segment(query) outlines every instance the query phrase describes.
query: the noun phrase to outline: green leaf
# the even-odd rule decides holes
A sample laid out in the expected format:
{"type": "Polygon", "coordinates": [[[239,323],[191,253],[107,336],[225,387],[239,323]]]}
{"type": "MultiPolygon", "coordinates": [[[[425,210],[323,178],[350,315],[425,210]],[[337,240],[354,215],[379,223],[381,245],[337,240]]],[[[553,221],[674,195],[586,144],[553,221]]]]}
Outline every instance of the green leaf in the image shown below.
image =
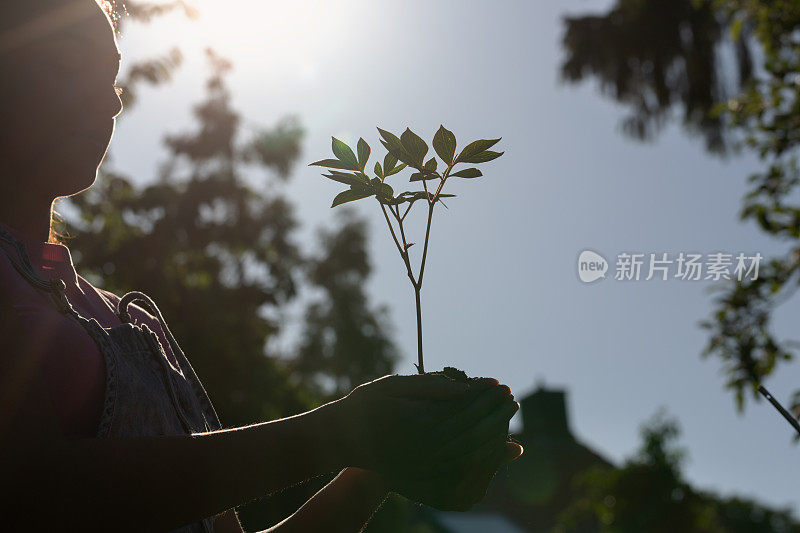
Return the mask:
{"type": "Polygon", "coordinates": [[[392,153],[387,153],[384,159],[384,163],[383,167],[388,176],[391,172],[394,169],[398,162],[398,159],[391,154],[392,153]]]}
{"type": "MultiPolygon", "coordinates": [[[[413,203],[419,200],[424,200],[428,197],[426,191],[406,191],[397,196],[394,203],[401,203],[408,202],[413,203]]],[[[454,197],[457,195],[449,194],[440,194],[438,198],[447,198],[454,197]]]]}
{"type": "Polygon", "coordinates": [[[396,197],[389,200],[382,201],[382,203],[390,205],[399,205],[405,202],[406,201],[405,199],[400,197],[396,197]]]}
{"type": "Polygon", "coordinates": [[[358,160],[359,168],[363,171],[365,168],[370,156],[371,150],[369,146],[363,138],[360,138],[357,144],[358,160]]]}
{"type": "Polygon", "coordinates": [[[428,151],[428,147],[424,140],[408,128],[407,128],[401,137],[402,144],[405,150],[410,156],[412,160],[410,164],[416,168],[422,168],[424,159],[428,151]]]}
{"type": "Polygon", "coordinates": [[[494,139],[492,140],[478,140],[471,143],[464,148],[455,160],[455,163],[464,162],[474,162],[469,160],[470,158],[489,149],[502,139],[494,139]]]}
{"type": "Polygon", "coordinates": [[[386,200],[391,200],[394,194],[393,189],[389,184],[382,183],[377,187],[378,191],[378,196],[386,200]]]}
{"type": "Polygon", "coordinates": [[[463,160],[460,162],[467,163],[484,163],[495,159],[503,155],[504,152],[497,152],[488,150],[477,154],[463,160]]]}
{"type": "Polygon", "coordinates": [[[407,191],[400,194],[399,197],[418,198],[425,198],[427,193],[424,191],[407,191]]]}
{"type": "Polygon", "coordinates": [[[410,181],[417,181],[433,179],[442,178],[439,174],[433,171],[424,170],[421,172],[413,173],[410,178],[410,181]]]}
{"type": "Polygon", "coordinates": [[[424,191],[406,191],[397,196],[397,203],[409,202],[413,204],[415,201],[425,199],[427,198],[427,193],[424,191]]]}
{"type": "Polygon", "coordinates": [[[476,168],[468,168],[452,174],[450,176],[454,177],[467,178],[476,178],[482,176],[482,172],[476,168]]]}
{"type": "Polygon", "coordinates": [[[355,174],[336,171],[331,171],[330,174],[323,174],[324,177],[335,181],[353,186],[362,186],[368,184],[368,180],[366,176],[362,174],[355,174]]]}
{"type": "MultiPolygon", "coordinates": [[[[411,156],[406,151],[400,139],[393,134],[380,128],[377,129],[382,137],[381,142],[387,150],[394,158],[407,164],[413,163],[411,156]]],[[[388,176],[390,174],[386,171],[388,176]]]]}
{"type": "Polygon", "coordinates": [[[456,147],[456,136],[442,125],[441,124],[439,129],[436,133],[433,139],[433,147],[436,152],[443,161],[449,165],[453,164],[456,147]]]}
{"type": "Polygon", "coordinates": [[[339,169],[344,170],[355,170],[350,168],[340,161],[336,159],[324,159],[319,161],[312,163],[308,166],[319,166],[329,168],[339,169]]]}
{"type": "Polygon", "coordinates": [[[335,198],[331,207],[335,207],[342,204],[362,199],[373,195],[375,192],[364,189],[358,190],[351,189],[338,194],[335,198]]]}
{"type": "Polygon", "coordinates": [[[374,167],[374,171],[376,175],[383,179],[385,177],[383,173],[383,170],[381,166],[380,162],[376,162],[374,167]]]}
{"type": "Polygon", "coordinates": [[[424,169],[430,171],[436,171],[437,169],[438,163],[436,159],[435,158],[431,158],[424,164],[424,169]]]}
{"type": "Polygon", "coordinates": [[[407,168],[407,165],[404,163],[395,167],[392,171],[387,173],[387,177],[398,173],[407,168]]]}
{"type": "Polygon", "coordinates": [[[350,147],[345,143],[332,136],[332,149],[334,154],[342,163],[346,165],[346,169],[351,170],[359,170],[358,162],[355,155],[350,147]]]}
{"type": "Polygon", "coordinates": [[[338,176],[331,174],[321,174],[325,177],[332,180],[337,182],[342,183],[349,185],[353,185],[359,182],[351,175],[347,175],[352,177],[348,178],[343,176],[338,176]]]}
{"type": "Polygon", "coordinates": [[[370,178],[364,173],[359,171],[353,173],[349,173],[343,172],[336,170],[331,170],[330,173],[337,175],[349,175],[354,176],[360,180],[360,182],[365,184],[369,182],[370,178]]]}

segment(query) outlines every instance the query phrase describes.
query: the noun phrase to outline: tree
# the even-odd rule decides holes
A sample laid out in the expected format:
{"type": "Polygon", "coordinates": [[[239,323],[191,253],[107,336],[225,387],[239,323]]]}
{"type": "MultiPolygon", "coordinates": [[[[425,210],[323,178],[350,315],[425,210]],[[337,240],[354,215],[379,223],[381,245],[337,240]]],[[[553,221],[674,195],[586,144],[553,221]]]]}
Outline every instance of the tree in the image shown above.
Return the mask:
{"type": "MultiPolygon", "coordinates": [[[[299,388],[287,386],[288,374],[273,359],[264,357],[264,345],[281,327],[264,315],[265,307],[284,305],[296,295],[301,252],[292,235],[297,225],[291,204],[280,194],[259,192],[248,186],[240,172],[244,160],[250,161],[253,139],[237,145],[239,117],[229,106],[229,96],[222,80],[231,64],[209,52],[212,74],[208,83],[208,99],[194,108],[200,126],[197,132],[166,137],[172,156],[158,180],[139,189],[126,178],[116,173],[104,173],[93,188],[72,200],[80,212],[80,220],[71,221],[80,231],[72,243],[79,268],[99,285],[118,293],[141,288],[155,299],[204,381],[225,425],[239,425],[285,415],[311,406],[311,398],[299,388]]],[[[290,132],[293,143],[300,143],[300,131],[290,132]]],[[[275,135],[275,131],[257,133],[255,137],[275,135]]]]}
{"type": "Polygon", "coordinates": [[[308,384],[315,384],[319,393],[328,397],[341,397],[359,384],[390,373],[397,359],[397,351],[387,333],[389,329],[388,312],[385,308],[373,309],[369,306],[365,286],[372,270],[366,250],[367,228],[364,220],[355,217],[352,211],[345,211],[340,218],[340,226],[335,230],[324,230],[320,233],[321,251],[308,262],[308,280],[322,295],[307,306],[305,314],[305,327],[297,354],[292,364],[294,371],[308,384]]]}
{"type": "Polygon", "coordinates": [[[699,491],[691,487],[683,478],[681,468],[686,452],[675,444],[680,432],[677,421],[668,417],[662,409],[640,429],[642,444],[638,453],[619,468],[593,467],[572,480],[579,496],[561,514],[555,531],[563,532],[580,531],[597,531],[607,533],[670,532],[738,533],[799,532],[800,524],[794,520],[788,510],[773,510],[750,500],[738,498],[722,498],[710,492],[699,491]]]}
{"type": "Polygon", "coordinates": [[[797,161],[800,144],[800,89],[797,74],[800,69],[800,43],[796,37],[800,21],[800,3],[792,0],[619,0],[606,15],[567,18],[564,44],[568,55],[561,69],[566,80],[576,83],[588,77],[597,77],[603,89],[632,110],[625,129],[638,138],[652,138],[677,108],[682,108],[686,130],[704,135],[708,149],[718,154],[742,147],[755,151],[763,160],[764,170],[750,177],[751,188],[744,198],[741,219],[755,221],[765,233],[788,243],[786,254],[771,259],[756,279],[730,284],[718,298],[715,313],[701,325],[711,333],[703,356],[715,355],[722,361],[728,377],[726,386],[734,393],[738,410],[743,410],[747,389],[757,398],[757,385],[778,368],[780,363],[793,359],[795,344],[776,339],[769,326],[776,308],[795,293],[800,267],[800,208],[795,195],[800,178],[797,161]],[[727,46],[734,51],[735,66],[725,62],[721,49],[727,46]]]}
{"type": "MultiPolygon", "coordinates": [[[[174,72],[182,63],[183,55],[179,47],[175,46],[158,57],[149,58],[133,63],[120,78],[117,84],[122,90],[121,97],[126,108],[132,107],[136,101],[136,94],[140,84],[158,85],[167,82],[171,79],[174,72]]],[[[119,33],[127,22],[147,23],[158,17],[177,11],[193,20],[197,18],[199,12],[188,3],[182,0],[159,2],[103,0],[101,3],[110,15],[119,33]]]]}
{"type": "Polygon", "coordinates": [[[724,122],[711,111],[731,90],[736,91],[753,76],[751,51],[742,38],[735,47],[738,76],[732,79],[722,74],[716,49],[725,42],[725,30],[728,24],[709,1],[681,0],[620,0],[608,13],[600,16],[567,17],[563,43],[568,55],[562,66],[562,77],[573,84],[589,77],[596,77],[603,92],[631,109],[631,113],[623,122],[624,131],[636,139],[649,139],[656,135],[668,121],[676,108],[683,108],[683,125],[690,131],[703,136],[710,151],[723,151],[726,147],[724,122]]]}
{"type": "MultiPolygon", "coordinates": [[[[371,305],[360,283],[349,283],[352,274],[365,278],[369,271],[363,223],[351,218],[340,231],[327,234],[332,243],[319,258],[307,259],[297,239],[294,207],[279,186],[290,179],[290,171],[300,151],[303,131],[296,119],[289,117],[246,136],[241,131],[239,114],[232,108],[225,78],[232,64],[208,50],[210,69],[206,99],[193,109],[199,126],[193,131],[164,138],[171,155],[157,177],[141,187],[119,173],[104,168],[96,184],[85,193],[70,199],[73,215],[66,222],[79,230],[70,245],[78,271],[93,283],[120,295],[131,290],[142,290],[154,299],[207,389],[224,425],[230,427],[283,417],[315,407],[324,400],[322,392],[305,381],[291,380],[291,362],[267,349],[283,329],[285,311],[298,297],[306,264],[311,269],[313,281],[328,290],[334,310],[346,309],[347,315],[337,317],[337,326],[345,335],[371,324],[368,340],[360,339],[350,347],[370,352],[326,354],[314,354],[315,347],[306,342],[301,353],[310,361],[324,359],[341,383],[354,384],[363,376],[390,372],[394,355],[383,314],[372,315],[371,305]],[[350,357],[346,364],[337,359],[350,357]]],[[[317,480],[245,509],[244,525],[263,528],[284,518],[310,497],[324,480],[317,480]]]]}

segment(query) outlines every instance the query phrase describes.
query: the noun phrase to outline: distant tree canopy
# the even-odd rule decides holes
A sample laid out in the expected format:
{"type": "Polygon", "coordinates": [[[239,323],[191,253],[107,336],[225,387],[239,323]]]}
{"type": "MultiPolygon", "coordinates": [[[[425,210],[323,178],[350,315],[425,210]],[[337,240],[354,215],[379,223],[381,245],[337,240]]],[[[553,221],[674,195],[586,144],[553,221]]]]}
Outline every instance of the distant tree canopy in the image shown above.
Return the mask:
{"type": "MultiPolygon", "coordinates": [[[[599,16],[570,17],[566,19],[567,28],[564,43],[568,56],[562,67],[562,75],[568,82],[577,82],[589,77],[596,77],[603,91],[630,108],[631,114],[622,122],[625,132],[639,139],[651,139],[672,116],[676,108],[683,107],[683,123],[690,130],[704,135],[709,148],[715,150],[724,149],[724,133],[720,119],[710,112],[727,92],[720,70],[719,59],[715,51],[723,37],[726,21],[719,17],[708,1],[699,5],[692,0],[621,0],[609,13],[599,16]]],[[[740,45],[737,50],[740,78],[733,82],[739,86],[751,76],[750,49],[740,45]]]]}
{"type": "Polygon", "coordinates": [[[572,83],[596,77],[604,91],[629,108],[632,114],[624,121],[625,129],[636,138],[651,139],[678,110],[683,112],[683,124],[689,132],[702,134],[709,150],[720,154],[732,147],[745,147],[758,153],[765,168],[750,177],[751,189],[743,198],[742,220],[754,220],[765,233],[788,242],[785,255],[771,259],[755,281],[746,281],[727,287],[717,301],[717,308],[711,318],[701,324],[710,331],[710,340],[703,354],[719,356],[729,377],[725,385],[734,392],[738,409],[744,409],[745,392],[770,375],[780,363],[793,358],[792,343],[776,339],[770,329],[771,318],[777,306],[795,293],[800,277],[800,207],[796,194],[800,176],[797,163],[800,138],[800,5],[796,0],[619,0],[607,14],[566,18],[564,44],[567,55],[562,67],[563,78],[572,83]]]}
{"type": "MultiPolygon", "coordinates": [[[[224,77],[232,65],[209,50],[210,73],[205,100],[193,108],[198,127],[193,131],[164,138],[170,156],[155,179],[136,181],[104,168],[96,184],[85,193],[70,199],[66,224],[78,231],[68,240],[79,272],[96,285],[120,294],[137,289],[152,296],[206,387],[226,428],[279,418],[310,409],[360,383],[391,372],[397,353],[387,331],[386,312],[372,307],[363,289],[370,272],[364,221],[351,215],[325,232],[320,250],[307,256],[298,239],[294,205],[280,190],[300,152],[303,131],[297,119],[288,116],[271,128],[244,133],[238,113],[232,108],[224,77]],[[287,308],[298,303],[301,286],[316,290],[299,347],[279,353],[269,348],[285,329],[287,308]],[[337,386],[333,389],[318,386],[320,375],[330,375],[337,386]]],[[[292,512],[320,486],[294,487],[280,498],[249,506],[243,520],[255,529],[272,525],[292,512]]]]}
{"type": "Polygon", "coordinates": [[[683,478],[681,466],[686,453],[674,443],[681,433],[677,422],[660,411],[641,428],[642,445],[637,454],[625,462],[620,468],[594,467],[582,473],[573,480],[578,495],[566,510],[561,513],[558,526],[552,531],[562,533],[584,531],[595,531],[603,533],[638,533],[646,531],[653,533],[694,532],[701,533],[800,533],[800,524],[793,519],[790,510],[774,510],[747,499],[721,497],[711,493],[694,489],[683,478]]]}
{"type": "MultiPolygon", "coordinates": [[[[158,56],[144,59],[126,66],[117,83],[123,90],[121,97],[126,108],[130,108],[136,101],[136,95],[141,84],[158,85],[170,81],[174,72],[181,64],[184,57],[178,44],[158,56]]],[[[129,0],[101,0],[100,3],[105,5],[119,34],[130,22],[147,23],[157,18],[173,12],[178,12],[190,19],[196,19],[199,13],[191,4],[182,0],[175,0],[156,2],[129,0]]]]}
{"type": "Polygon", "coordinates": [[[314,385],[319,394],[332,398],[340,397],[359,384],[391,372],[398,357],[397,351],[388,335],[390,327],[386,308],[371,309],[365,290],[365,283],[372,271],[366,251],[367,228],[362,221],[354,217],[351,211],[345,211],[341,218],[341,226],[335,230],[324,230],[319,234],[322,245],[320,253],[310,259],[307,265],[309,282],[321,294],[307,306],[299,349],[291,364],[296,374],[303,378],[305,383],[314,385]]]}
{"type": "MultiPolygon", "coordinates": [[[[229,63],[209,53],[213,72],[208,84],[208,98],[194,109],[200,126],[195,133],[166,137],[172,156],[157,180],[140,187],[119,174],[105,171],[93,188],[71,200],[80,213],[80,219],[69,221],[80,230],[71,244],[81,271],[103,287],[116,292],[139,290],[152,294],[206,384],[227,425],[238,425],[273,418],[308,407],[311,400],[298,388],[289,388],[285,369],[264,354],[265,343],[279,332],[280,325],[263,314],[266,308],[283,306],[297,294],[298,271],[303,259],[293,234],[297,225],[290,202],[278,193],[264,193],[249,186],[240,172],[245,152],[238,150],[239,116],[229,106],[229,98],[223,82],[229,63]]],[[[292,141],[300,143],[299,134],[292,141]]]]}

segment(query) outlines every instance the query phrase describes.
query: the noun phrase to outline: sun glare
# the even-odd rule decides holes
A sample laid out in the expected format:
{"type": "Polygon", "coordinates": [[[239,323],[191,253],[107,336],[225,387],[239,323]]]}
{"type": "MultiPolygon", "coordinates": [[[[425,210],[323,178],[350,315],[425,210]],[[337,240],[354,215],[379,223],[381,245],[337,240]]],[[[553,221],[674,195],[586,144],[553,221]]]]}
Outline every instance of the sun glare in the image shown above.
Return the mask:
{"type": "Polygon", "coordinates": [[[274,59],[271,54],[280,55],[283,61],[291,62],[307,74],[313,74],[313,59],[334,51],[336,44],[347,38],[348,25],[353,32],[354,23],[349,10],[333,3],[316,0],[289,2],[278,2],[263,0],[196,0],[190,4],[197,7],[199,19],[181,25],[181,40],[192,41],[203,46],[210,46],[235,60],[237,64],[257,62],[264,59],[274,59]]]}

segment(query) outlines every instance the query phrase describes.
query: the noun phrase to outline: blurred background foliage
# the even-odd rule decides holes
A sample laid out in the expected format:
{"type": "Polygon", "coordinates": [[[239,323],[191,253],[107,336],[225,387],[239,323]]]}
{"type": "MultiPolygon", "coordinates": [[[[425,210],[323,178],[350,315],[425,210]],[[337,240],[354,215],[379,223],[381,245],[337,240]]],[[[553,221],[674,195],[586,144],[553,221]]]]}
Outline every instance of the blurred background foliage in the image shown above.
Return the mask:
{"type": "MultiPolygon", "coordinates": [[[[795,0],[618,0],[607,13],[566,18],[564,44],[566,56],[562,66],[562,77],[571,84],[595,79],[604,93],[622,104],[630,112],[623,122],[624,130],[638,140],[652,139],[668,121],[680,116],[684,129],[704,138],[708,150],[720,156],[735,150],[752,150],[762,159],[763,169],[749,177],[750,188],[742,200],[741,219],[755,222],[765,233],[786,244],[786,254],[768,259],[757,280],[733,283],[721,290],[713,315],[700,325],[709,330],[709,341],[702,355],[718,357],[728,377],[726,385],[734,394],[738,410],[744,409],[748,389],[757,400],[756,385],[796,355],[797,342],[776,339],[769,326],[775,310],[797,291],[800,268],[800,208],[797,191],[800,175],[797,164],[800,130],[800,3],[795,0]]],[[[800,389],[794,399],[800,400],[800,389]]]]}
{"type": "MultiPolygon", "coordinates": [[[[306,251],[298,238],[294,202],[282,192],[300,153],[304,133],[299,118],[288,116],[269,128],[245,128],[231,101],[225,80],[233,65],[209,49],[206,99],[194,107],[196,129],[163,138],[170,154],[156,177],[136,182],[106,165],[93,189],[69,200],[62,227],[82,276],[117,294],[139,289],[153,296],[206,386],[226,426],[236,426],[291,415],[347,393],[355,385],[393,371],[397,356],[387,309],[371,302],[365,288],[371,272],[366,221],[346,211],[332,227],[321,229],[315,250],[306,251]],[[290,327],[292,309],[302,308],[296,343],[287,349],[275,341],[290,327]]],[[[623,122],[625,131],[639,139],[650,139],[680,111],[685,129],[703,138],[709,150],[719,155],[740,147],[757,150],[764,159],[765,173],[755,176],[742,215],[791,245],[785,257],[775,258],[756,281],[729,287],[719,300],[717,312],[705,325],[712,332],[707,352],[723,359],[741,408],[749,383],[763,379],[790,355],[787,345],[772,338],[767,325],[774,306],[794,290],[800,257],[800,208],[789,201],[797,181],[798,78],[800,5],[793,1],[719,0],[620,0],[608,13],[566,19],[564,80],[575,83],[596,77],[604,91],[631,111],[623,122]],[[736,61],[722,62],[719,49],[729,46],[736,61]]],[[[660,413],[643,427],[641,451],[618,468],[589,451],[578,461],[565,452],[579,448],[572,437],[524,428],[517,437],[527,448],[523,458],[501,470],[476,513],[501,513],[522,531],[611,531],[800,532],[788,511],[773,510],[747,499],[725,497],[691,487],[682,477],[677,422],[660,413]],[[556,450],[570,475],[554,473],[543,492],[541,482],[556,450]]],[[[247,531],[265,528],[289,515],[331,477],[326,475],[241,507],[240,516],[247,531]]],[[[391,496],[367,527],[369,532],[451,532],[434,511],[391,496]]],[[[130,65],[121,78],[127,107],[134,106],[140,85],[166,83],[183,59],[180,49],[130,65]]],[[[176,9],[193,18],[197,12],[186,2],[126,2],[127,18],[145,21],[176,9]]]]}
{"type": "Polygon", "coordinates": [[[751,500],[735,497],[726,498],[710,492],[693,488],[683,479],[681,468],[686,458],[685,451],[676,444],[680,433],[679,424],[662,409],[641,427],[640,434],[642,443],[638,452],[618,468],[594,466],[575,476],[573,483],[576,489],[576,497],[560,514],[554,531],[563,532],[593,531],[608,532],[675,532],[679,531],[733,533],[788,531],[799,531],[800,526],[788,512],[770,509],[751,500]]]}
{"type": "MultiPolygon", "coordinates": [[[[164,142],[170,154],[157,175],[143,184],[105,166],[94,188],[63,205],[65,233],[79,271],[94,283],[118,294],[141,289],[155,299],[204,383],[225,426],[232,427],[293,415],[349,392],[355,385],[389,373],[397,354],[388,332],[387,310],[372,305],[363,289],[370,275],[365,222],[347,211],[334,226],[321,232],[317,249],[306,254],[299,241],[293,202],[284,195],[280,186],[289,180],[302,143],[303,129],[297,117],[287,116],[270,128],[245,128],[238,112],[232,108],[226,78],[233,65],[208,49],[209,74],[205,99],[193,107],[196,126],[192,131],[165,135],[164,142]],[[302,339],[296,357],[288,358],[276,348],[266,355],[266,347],[275,343],[286,327],[293,307],[306,307],[302,339]]],[[[248,506],[241,511],[243,520],[263,527],[288,515],[325,482],[328,478],[286,491],[283,496],[248,506]]],[[[159,84],[169,81],[183,54],[174,49],[163,57],[136,63],[123,75],[127,107],[133,106],[139,83],[159,84]]],[[[159,4],[126,2],[128,16],[143,22],[177,8],[193,16],[192,8],[182,2],[159,4]]]]}

